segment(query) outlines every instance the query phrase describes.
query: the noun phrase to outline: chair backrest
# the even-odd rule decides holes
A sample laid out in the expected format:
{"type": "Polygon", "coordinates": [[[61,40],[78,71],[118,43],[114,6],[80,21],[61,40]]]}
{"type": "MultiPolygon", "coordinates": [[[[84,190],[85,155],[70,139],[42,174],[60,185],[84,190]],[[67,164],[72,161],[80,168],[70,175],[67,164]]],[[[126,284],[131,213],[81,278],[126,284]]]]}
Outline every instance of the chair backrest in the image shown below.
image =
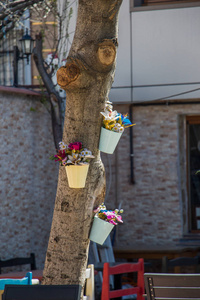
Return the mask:
{"type": "Polygon", "coordinates": [[[82,289],[81,285],[26,285],[6,285],[5,288],[2,299],[5,300],[80,300],[81,290],[82,289]]]}
{"type": "Polygon", "coordinates": [[[200,274],[179,274],[149,273],[145,273],[144,276],[145,280],[145,284],[147,296],[147,300],[152,300],[165,299],[169,300],[172,299],[191,300],[196,299],[200,299],[200,274]]]}
{"type": "MultiPolygon", "coordinates": [[[[32,277],[32,272],[28,272],[25,277],[24,277],[20,279],[4,278],[0,279],[0,300],[1,300],[3,292],[4,292],[5,285],[9,284],[16,285],[31,285],[33,280],[32,277]]],[[[39,282],[40,281],[36,282],[39,283],[39,282]]]]}
{"type": "Polygon", "coordinates": [[[24,285],[31,285],[32,283],[32,272],[28,272],[24,278],[20,279],[4,278],[0,279],[0,290],[4,290],[5,285],[7,284],[11,284],[15,285],[13,284],[24,285]]]}
{"type": "Polygon", "coordinates": [[[90,266],[89,264],[86,270],[86,276],[85,291],[85,295],[83,296],[83,300],[94,300],[95,298],[95,290],[94,273],[94,266],[92,263],[90,266]]]}
{"type": "MultiPolygon", "coordinates": [[[[169,260],[166,255],[162,259],[162,271],[163,273],[167,273],[169,272],[169,268],[172,268],[184,266],[195,266],[195,272],[198,273],[200,272],[200,258],[199,256],[193,257],[180,257],[173,259],[169,260]]],[[[180,271],[179,272],[180,274],[180,271]]]]}
{"type": "Polygon", "coordinates": [[[0,275],[2,270],[2,268],[6,267],[10,267],[20,265],[30,264],[30,270],[36,270],[36,266],[35,257],[34,253],[32,253],[31,252],[30,257],[19,257],[6,260],[1,260],[0,258],[0,275]]]}
{"type": "Polygon", "coordinates": [[[104,264],[103,274],[103,278],[102,291],[101,300],[108,300],[114,298],[116,298],[129,295],[137,294],[137,300],[144,300],[143,296],[144,294],[144,261],[141,257],[137,263],[124,263],[114,266],[110,266],[108,262],[104,264]],[[117,275],[121,274],[132,273],[136,272],[137,274],[137,282],[136,286],[130,288],[120,289],[114,290],[110,290],[110,275],[117,275]]]}

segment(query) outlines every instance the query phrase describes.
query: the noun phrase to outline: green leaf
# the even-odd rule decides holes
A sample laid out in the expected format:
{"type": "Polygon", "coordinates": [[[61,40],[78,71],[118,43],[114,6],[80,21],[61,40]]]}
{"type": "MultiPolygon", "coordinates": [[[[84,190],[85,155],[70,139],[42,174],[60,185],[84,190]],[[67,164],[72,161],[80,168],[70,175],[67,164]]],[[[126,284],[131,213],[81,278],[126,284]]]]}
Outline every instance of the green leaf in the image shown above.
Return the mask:
{"type": "Polygon", "coordinates": [[[49,159],[54,160],[55,160],[54,154],[53,156],[52,154],[49,158],[49,159]]]}

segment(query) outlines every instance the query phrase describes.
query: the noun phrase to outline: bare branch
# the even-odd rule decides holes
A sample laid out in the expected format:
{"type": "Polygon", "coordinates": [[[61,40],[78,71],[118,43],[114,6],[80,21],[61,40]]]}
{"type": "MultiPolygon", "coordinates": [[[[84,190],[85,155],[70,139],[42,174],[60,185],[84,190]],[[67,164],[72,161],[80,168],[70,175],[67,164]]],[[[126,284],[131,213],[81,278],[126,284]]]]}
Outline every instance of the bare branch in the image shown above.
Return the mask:
{"type": "Polygon", "coordinates": [[[47,74],[42,54],[42,37],[41,32],[40,34],[36,36],[36,47],[35,47],[33,52],[34,56],[34,60],[40,75],[50,97],[51,108],[52,122],[52,126],[54,138],[54,141],[56,149],[58,149],[58,144],[62,139],[62,109],[61,107],[62,99],[59,95],[55,88],[51,78],[49,74],[47,74]]]}

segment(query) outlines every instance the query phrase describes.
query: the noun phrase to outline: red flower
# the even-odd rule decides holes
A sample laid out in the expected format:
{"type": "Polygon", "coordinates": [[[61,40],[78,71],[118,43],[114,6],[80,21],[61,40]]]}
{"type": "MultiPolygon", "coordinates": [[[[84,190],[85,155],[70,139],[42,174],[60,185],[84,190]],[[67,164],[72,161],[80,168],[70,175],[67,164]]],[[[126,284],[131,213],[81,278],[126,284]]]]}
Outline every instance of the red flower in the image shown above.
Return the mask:
{"type": "Polygon", "coordinates": [[[80,142],[74,142],[76,143],[71,143],[68,145],[68,149],[69,147],[72,151],[73,149],[76,150],[80,150],[82,147],[82,143],[80,142]]]}
{"type": "Polygon", "coordinates": [[[66,156],[65,150],[59,150],[57,154],[56,156],[55,154],[55,158],[58,158],[54,161],[62,161],[66,156]]]}

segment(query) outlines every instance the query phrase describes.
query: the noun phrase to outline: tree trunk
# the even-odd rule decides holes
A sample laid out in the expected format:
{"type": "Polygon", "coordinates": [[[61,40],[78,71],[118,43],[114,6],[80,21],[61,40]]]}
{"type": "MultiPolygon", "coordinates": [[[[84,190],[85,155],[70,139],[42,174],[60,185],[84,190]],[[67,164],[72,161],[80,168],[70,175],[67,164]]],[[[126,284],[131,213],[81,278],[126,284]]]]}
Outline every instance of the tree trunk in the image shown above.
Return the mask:
{"type": "Polygon", "coordinates": [[[46,258],[44,273],[43,284],[79,284],[84,285],[86,264],[87,264],[89,241],[89,232],[93,216],[93,208],[104,201],[105,191],[105,178],[104,169],[98,148],[100,131],[102,119],[100,113],[104,109],[113,80],[115,67],[117,40],[117,27],[118,13],[122,0],[79,0],[79,4],[76,31],[70,52],[67,61],[66,66],[59,69],[57,75],[58,84],[66,90],[67,98],[63,139],[64,143],[68,144],[72,142],[82,142],[84,147],[92,151],[95,158],[91,160],[85,188],[81,189],[75,189],[69,188],[64,167],[60,167],[55,205],[52,225],[46,258]]]}

